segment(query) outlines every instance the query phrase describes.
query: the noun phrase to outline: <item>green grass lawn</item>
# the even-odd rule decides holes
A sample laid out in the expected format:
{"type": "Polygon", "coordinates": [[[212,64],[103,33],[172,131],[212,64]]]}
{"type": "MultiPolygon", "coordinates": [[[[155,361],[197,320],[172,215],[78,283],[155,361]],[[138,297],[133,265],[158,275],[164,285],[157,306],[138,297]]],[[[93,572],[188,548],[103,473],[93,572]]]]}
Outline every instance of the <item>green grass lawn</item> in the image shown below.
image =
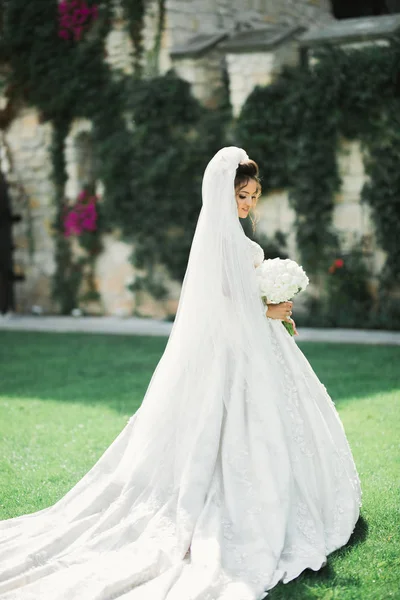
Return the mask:
{"type": "MultiPolygon", "coordinates": [[[[165,347],[166,338],[70,334],[0,332],[0,519],[45,508],[64,495],[94,463],[120,431],[140,404],[153,371],[165,347]]],[[[302,343],[301,347],[334,400],[344,423],[360,474],[363,490],[362,517],[348,545],[330,556],[327,566],[317,573],[308,571],[290,584],[277,586],[268,596],[272,600],[373,600],[400,599],[400,365],[400,348],[393,347],[302,343]]]]}

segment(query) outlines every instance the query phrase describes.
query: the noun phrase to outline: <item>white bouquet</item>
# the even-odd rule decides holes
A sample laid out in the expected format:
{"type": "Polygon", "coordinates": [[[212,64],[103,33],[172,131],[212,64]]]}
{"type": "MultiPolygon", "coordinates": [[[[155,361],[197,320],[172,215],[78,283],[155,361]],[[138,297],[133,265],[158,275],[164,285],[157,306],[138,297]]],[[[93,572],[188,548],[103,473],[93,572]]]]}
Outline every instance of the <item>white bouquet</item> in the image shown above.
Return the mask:
{"type": "MultiPolygon", "coordinates": [[[[265,304],[276,304],[290,300],[298,293],[307,287],[309,280],[304,270],[294,260],[275,258],[263,260],[256,268],[256,275],[258,280],[261,296],[265,304]]],[[[294,329],[292,324],[285,321],[281,321],[291,335],[294,335],[294,329]]]]}

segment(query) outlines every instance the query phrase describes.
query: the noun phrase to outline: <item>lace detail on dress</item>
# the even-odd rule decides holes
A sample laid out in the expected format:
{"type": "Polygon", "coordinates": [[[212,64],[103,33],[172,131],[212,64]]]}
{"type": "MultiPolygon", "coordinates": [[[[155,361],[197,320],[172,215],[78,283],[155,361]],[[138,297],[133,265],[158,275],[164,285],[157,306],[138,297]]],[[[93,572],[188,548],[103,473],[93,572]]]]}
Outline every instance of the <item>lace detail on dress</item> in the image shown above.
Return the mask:
{"type": "Polygon", "coordinates": [[[296,519],[296,523],[298,528],[311,545],[318,546],[318,540],[317,533],[314,520],[311,516],[310,510],[305,502],[297,502],[296,519]]]}
{"type": "MultiPolygon", "coordinates": [[[[274,353],[283,371],[283,379],[285,394],[285,406],[291,418],[293,438],[300,448],[303,454],[311,458],[314,456],[314,449],[306,442],[304,427],[304,422],[300,414],[299,403],[298,390],[293,376],[285,361],[275,330],[272,325],[271,330],[271,337],[274,353]]],[[[282,327],[280,322],[278,326],[282,327]]]]}
{"type": "Polygon", "coordinates": [[[94,466],[48,513],[39,512],[0,523],[0,598],[6,600],[136,600],[146,598],[161,600],[258,600],[281,579],[289,580],[307,568],[319,568],[325,559],[324,553],[345,544],[358,518],[356,478],[343,431],[306,361],[280,322],[266,319],[254,268],[265,258],[261,246],[245,237],[239,222],[233,188],[236,166],[247,154],[239,148],[222,149],[206,168],[202,184],[203,204],[194,236],[176,318],[168,343],[150,382],[140,408],[94,466]]]}
{"type": "Polygon", "coordinates": [[[260,245],[254,241],[249,238],[247,238],[254,266],[255,267],[259,266],[263,261],[264,259],[264,251],[260,245]]]}

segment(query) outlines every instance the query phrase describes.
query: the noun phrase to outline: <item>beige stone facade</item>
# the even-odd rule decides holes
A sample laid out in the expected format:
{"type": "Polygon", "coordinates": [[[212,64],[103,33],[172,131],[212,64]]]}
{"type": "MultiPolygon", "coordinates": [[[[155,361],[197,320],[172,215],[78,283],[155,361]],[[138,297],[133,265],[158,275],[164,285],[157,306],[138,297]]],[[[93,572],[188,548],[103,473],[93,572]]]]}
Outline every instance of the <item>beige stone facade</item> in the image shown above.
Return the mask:
{"type": "Polygon", "coordinates": [[[230,99],[234,116],[238,116],[245,102],[256,85],[264,86],[269,84],[273,81],[274,77],[281,69],[283,65],[295,64],[298,60],[298,54],[296,46],[293,42],[273,51],[267,52],[250,52],[226,54],[226,61],[230,84],[230,99]]]}
{"type": "MultiPolygon", "coordinates": [[[[194,95],[207,105],[211,105],[227,72],[229,80],[230,99],[236,116],[255,85],[267,85],[285,64],[292,64],[299,60],[298,44],[295,36],[271,48],[246,49],[224,50],[212,41],[197,53],[190,50],[190,41],[201,35],[228,38],[238,32],[261,31],[263,27],[274,25],[313,27],[332,21],[329,0],[167,0],[165,27],[158,48],[157,31],[159,2],[148,0],[145,19],[144,42],[144,74],[148,75],[174,68],[179,75],[191,83],[194,95]]],[[[50,292],[51,280],[55,270],[54,245],[51,228],[54,217],[54,189],[52,184],[49,150],[51,139],[51,125],[40,123],[34,110],[25,109],[14,120],[4,135],[2,147],[2,165],[12,186],[13,210],[24,218],[13,229],[16,248],[14,255],[16,271],[25,274],[26,281],[16,284],[17,308],[18,312],[30,312],[35,305],[41,306],[46,313],[55,311],[50,292]]],[[[129,260],[133,247],[121,240],[117,233],[103,236],[104,251],[97,260],[95,278],[101,300],[94,312],[124,316],[135,313],[163,318],[175,312],[181,287],[175,282],[168,282],[169,296],[165,301],[156,301],[146,294],[130,292],[128,288],[137,275],[129,260]]],[[[347,243],[361,234],[369,238],[374,272],[378,272],[385,258],[376,245],[373,224],[366,206],[360,204],[360,191],[366,181],[359,144],[343,141],[339,158],[342,187],[335,200],[334,223],[347,243]]],[[[65,145],[68,179],[65,195],[73,202],[89,175],[91,167],[86,160],[90,152],[91,122],[79,120],[73,123],[65,145]]],[[[270,235],[279,230],[286,234],[290,256],[297,257],[294,229],[295,215],[289,204],[287,192],[282,189],[260,199],[259,206],[260,219],[259,230],[270,235]]],[[[106,43],[106,59],[113,68],[128,74],[132,73],[133,58],[132,45],[119,5],[115,2],[115,21],[106,43]]],[[[96,183],[98,194],[102,194],[102,184],[100,180],[96,183]]]]}
{"type": "Polygon", "coordinates": [[[14,213],[21,215],[22,220],[13,226],[15,273],[25,275],[25,281],[16,285],[17,310],[21,312],[29,311],[32,306],[39,305],[46,311],[52,311],[51,290],[51,280],[55,270],[54,245],[52,234],[52,227],[55,211],[53,202],[54,192],[51,180],[51,168],[49,154],[49,148],[51,140],[51,125],[39,123],[37,112],[33,110],[23,110],[12,123],[2,141],[2,168],[9,181],[14,213]]]}
{"type": "MultiPolygon", "coordinates": [[[[373,277],[371,284],[375,289],[377,283],[377,277],[385,261],[385,254],[377,244],[374,224],[372,220],[369,206],[359,201],[362,189],[367,180],[365,173],[361,148],[359,142],[342,139],[339,147],[338,158],[341,187],[334,199],[333,226],[339,235],[343,251],[348,250],[362,238],[369,264],[373,277]]],[[[260,198],[258,209],[260,220],[256,230],[273,238],[276,232],[281,232],[286,236],[287,250],[290,257],[300,262],[300,258],[296,244],[295,227],[296,215],[289,202],[287,190],[278,190],[260,198]]],[[[308,292],[315,294],[315,288],[311,285],[308,292]]],[[[303,294],[301,299],[305,300],[307,294],[303,294]]]]}

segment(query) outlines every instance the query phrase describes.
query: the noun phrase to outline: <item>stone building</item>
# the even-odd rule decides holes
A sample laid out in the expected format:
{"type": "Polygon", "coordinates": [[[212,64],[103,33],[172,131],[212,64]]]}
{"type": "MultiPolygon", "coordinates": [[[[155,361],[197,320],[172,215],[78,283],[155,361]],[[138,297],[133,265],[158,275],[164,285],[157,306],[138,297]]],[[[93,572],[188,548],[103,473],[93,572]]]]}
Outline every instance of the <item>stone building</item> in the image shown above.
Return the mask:
{"type": "MultiPolygon", "coordinates": [[[[335,36],[335,22],[330,1],[324,0],[166,0],[165,23],[161,39],[157,43],[158,0],[147,0],[144,33],[144,75],[162,73],[173,67],[180,76],[191,83],[193,94],[204,104],[212,107],[224,79],[228,77],[231,103],[236,116],[254,86],[268,84],[283,65],[297,63],[300,59],[300,49],[305,45],[310,48],[322,35],[335,36]]],[[[51,167],[49,153],[52,125],[40,122],[37,111],[26,108],[18,113],[1,137],[1,164],[11,186],[14,212],[22,216],[22,221],[14,226],[14,270],[26,278],[16,285],[16,311],[21,312],[40,311],[51,312],[55,310],[51,297],[51,279],[55,269],[54,248],[51,225],[54,218],[53,189],[50,177],[51,167]]],[[[127,315],[134,313],[162,317],[174,312],[179,295],[179,286],[170,283],[170,297],[165,301],[156,301],[146,294],[136,295],[126,287],[135,280],[135,271],[128,260],[133,248],[114,235],[104,235],[104,250],[97,260],[96,281],[101,297],[100,305],[92,309],[105,314],[127,315]]],[[[366,207],[360,205],[359,198],[365,179],[360,150],[357,144],[344,142],[341,157],[342,190],[336,199],[334,224],[349,240],[353,235],[370,234],[373,246],[373,227],[366,207]]],[[[77,120],[72,126],[65,146],[68,176],[66,195],[73,200],[90,175],[91,122],[77,120]]],[[[260,200],[261,230],[269,234],[279,229],[288,235],[288,248],[293,257],[297,256],[293,228],[294,214],[288,203],[287,194],[283,189],[260,200]]],[[[106,59],[113,68],[131,74],[133,61],[132,47],[119,4],[115,0],[113,26],[107,40],[106,59]]],[[[383,259],[382,253],[377,252],[374,267],[378,272],[383,259]]],[[[101,193],[101,180],[95,183],[101,193]]],[[[381,37],[388,35],[384,26],[381,37]]]]}

